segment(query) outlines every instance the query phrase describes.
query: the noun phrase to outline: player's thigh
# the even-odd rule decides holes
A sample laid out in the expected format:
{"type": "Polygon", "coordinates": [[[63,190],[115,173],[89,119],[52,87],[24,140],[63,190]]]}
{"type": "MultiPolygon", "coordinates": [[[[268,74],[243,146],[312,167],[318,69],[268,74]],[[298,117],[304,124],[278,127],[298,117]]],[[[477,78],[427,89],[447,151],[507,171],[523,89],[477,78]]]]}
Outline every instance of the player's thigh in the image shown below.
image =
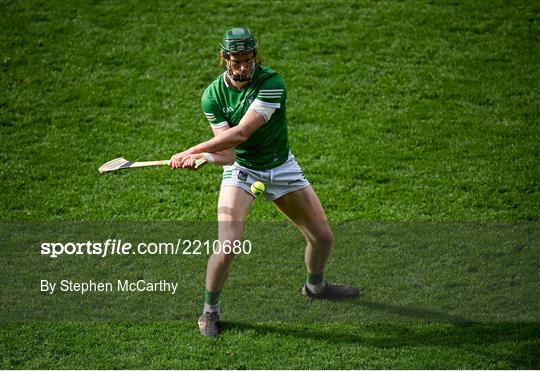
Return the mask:
{"type": "Polygon", "coordinates": [[[218,231],[220,240],[237,240],[241,238],[243,231],[246,218],[253,203],[254,198],[243,189],[233,186],[222,186],[220,190],[217,212],[218,220],[218,231]]]}
{"type": "Polygon", "coordinates": [[[217,213],[218,221],[237,221],[241,222],[245,221],[254,200],[254,197],[241,188],[233,186],[222,186],[220,190],[217,213]]]}
{"type": "Polygon", "coordinates": [[[304,234],[307,238],[319,241],[329,245],[332,241],[332,233],[328,223],[326,215],[319,199],[311,186],[304,188],[287,194],[274,201],[279,210],[289,218],[304,234]]]}

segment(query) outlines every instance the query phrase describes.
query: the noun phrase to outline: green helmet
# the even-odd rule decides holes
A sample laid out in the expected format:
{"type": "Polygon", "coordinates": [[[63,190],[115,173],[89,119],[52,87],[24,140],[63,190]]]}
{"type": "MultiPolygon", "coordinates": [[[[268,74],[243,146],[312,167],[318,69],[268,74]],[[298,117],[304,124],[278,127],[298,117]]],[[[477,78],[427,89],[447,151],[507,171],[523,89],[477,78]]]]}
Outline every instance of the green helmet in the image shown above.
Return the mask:
{"type": "Polygon", "coordinates": [[[230,54],[239,53],[243,53],[249,51],[253,51],[256,55],[258,44],[250,30],[245,28],[239,27],[234,27],[227,30],[224,35],[220,46],[226,58],[230,54]]]}

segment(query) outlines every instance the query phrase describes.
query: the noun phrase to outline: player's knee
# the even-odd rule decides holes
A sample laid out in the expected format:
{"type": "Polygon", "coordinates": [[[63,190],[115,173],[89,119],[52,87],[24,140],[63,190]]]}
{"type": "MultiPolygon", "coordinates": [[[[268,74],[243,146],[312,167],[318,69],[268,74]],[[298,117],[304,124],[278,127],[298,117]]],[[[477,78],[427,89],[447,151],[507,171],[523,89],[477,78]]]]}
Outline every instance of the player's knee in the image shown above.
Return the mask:
{"type": "Polygon", "coordinates": [[[228,267],[234,259],[235,255],[232,251],[228,251],[227,249],[222,249],[221,251],[217,252],[214,253],[214,258],[219,265],[224,267],[228,267]]]}
{"type": "Polygon", "coordinates": [[[321,242],[325,245],[329,247],[331,247],[333,242],[333,234],[330,228],[326,228],[326,229],[322,234],[321,238],[321,242]]]}
{"type": "Polygon", "coordinates": [[[314,237],[315,237],[314,245],[323,248],[331,248],[333,241],[333,234],[331,230],[328,226],[322,226],[324,227],[320,227],[314,237]]]}

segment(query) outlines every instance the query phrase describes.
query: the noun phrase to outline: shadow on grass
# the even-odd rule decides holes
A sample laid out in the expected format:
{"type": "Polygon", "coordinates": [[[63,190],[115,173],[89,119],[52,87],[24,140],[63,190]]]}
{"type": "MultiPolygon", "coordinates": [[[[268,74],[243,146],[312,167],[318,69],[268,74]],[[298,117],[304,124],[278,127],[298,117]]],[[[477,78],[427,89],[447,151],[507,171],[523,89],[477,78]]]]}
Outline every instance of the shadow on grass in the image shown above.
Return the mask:
{"type": "Polygon", "coordinates": [[[495,345],[500,343],[515,344],[515,351],[505,356],[518,368],[530,368],[537,369],[540,365],[540,354],[537,350],[540,346],[540,322],[473,322],[461,317],[423,309],[401,307],[364,300],[358,300],[359,305],[396,315],[404,319],[385,323],[353,323],[317,323],[305,324],[293,322],[271,323],[260,323],[231,321],[222,323],[222,332],[251,332],[259,335],[272,334],[288,337],[337,343],[355,344],[361,346],[382,348],[419,347],[432,347],[442,346],[446,347],[467,348],[475,352],[486,353],[494,352],[487,349],[488,345],[495,345]]]}
{"type": "Polygon", "coordinates": [[[248,332],[260,336],[271,334],[334,344],[355,345],[364,347],[385,349],[394,348],[456,348],[464,352],[481,354],[492,361],[503,359],[515,369],[540,369],[540,323],[534,322],[522,323],[419,323],[415,326],[411,326],[411,322],[407,323],[367,324],[350,325],[322,323],[318,325],[313,324],[309,325],[294,323],[262,323],[238,322],[234,321],[221,323],[221,331],[225,333],[230,331],[239,333],[248,332]],[[497,344],[501,344],[505,350],[501,351],[497,344]],[[489,347],[495,344],[495,348],[489,347]]]}
{"type": "Polygon", "coordinates": [[[325,341],[333,343],[339,342],[346,343],[360,343],[367,346],[376,347],[401,347],[437,345],[455,346],[470,345],[484,345],[505,342],[540,341],[540,323],[507,323],[481,323],[441,324],[415,323],[419,326],[411,327],[411,323],[361,324],[356,325],[352,324],[344,328],[341,324],[337,325],[325,323],[308,325],[295,323],[259,323],[232,321],[223,321],[221,325],[221,332],[234,331],[239,332],[250,331],[260,334],[272,333],[287,336],[325,341]]]}
{"type": "Polygon", "coordinates": [[[408,319],[413,319],[423,321],[431,322],[454,323],[458,323],[462,324],[467,323],[471,323],[472,321],[464,317],[444,313],[426,309],[405,307],[359,299],[357,301],[358,305],[366,307],[366,309],[376,310],[382,312],[407,320],[408,319]]]}

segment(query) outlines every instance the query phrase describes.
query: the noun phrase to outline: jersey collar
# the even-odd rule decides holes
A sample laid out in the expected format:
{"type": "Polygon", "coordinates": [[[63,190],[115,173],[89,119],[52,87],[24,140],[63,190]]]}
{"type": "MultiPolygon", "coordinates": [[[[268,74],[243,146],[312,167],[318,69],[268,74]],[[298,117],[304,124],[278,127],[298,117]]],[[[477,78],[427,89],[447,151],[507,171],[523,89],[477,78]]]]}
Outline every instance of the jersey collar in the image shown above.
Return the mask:
{"type": "Polygon", "coordinates": [[[223,81],[226,87],[233,90],[238,91],[242,90],[251,85],[251,84],[255,79],[255,78],[259,71],[259,65],[257,65],[253,76],[249,84],[248,84],[241,89],[237,89],[236,87],[230,85],[227,81],[227,74],[226,70],[223,74],[223,81]]]}

